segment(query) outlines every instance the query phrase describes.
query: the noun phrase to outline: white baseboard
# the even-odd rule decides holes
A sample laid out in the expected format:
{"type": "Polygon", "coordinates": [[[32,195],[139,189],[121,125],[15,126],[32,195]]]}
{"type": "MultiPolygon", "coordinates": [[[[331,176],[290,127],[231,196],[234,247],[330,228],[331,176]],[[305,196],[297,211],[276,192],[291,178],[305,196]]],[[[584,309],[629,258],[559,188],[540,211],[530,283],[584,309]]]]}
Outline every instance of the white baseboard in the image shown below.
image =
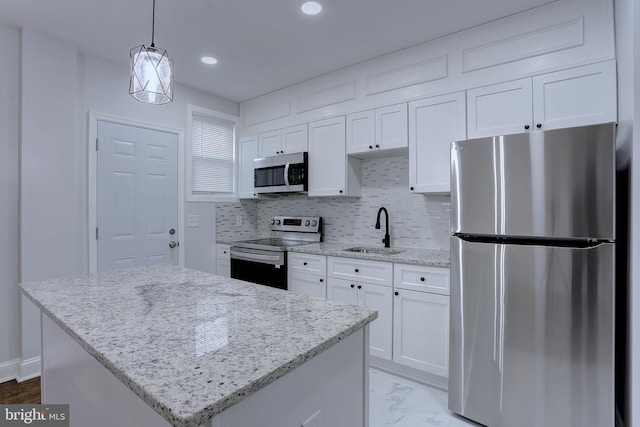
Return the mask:
{"type": "Polygon", "coordinates": [[[390,361],[385,360],[377,357],[371,356],[370,359],[370,366],[402,377],[446,391],[448,390],[448,378],[443,377],[409,367],[390,361]]]}
{"type": "Polygon", "coordinates": [[[0,363],[0,383],[2,383],[16,379],[18,376],[20,368],[20,358],[0,363]]]}
{"type": "Polygon", "coordinates": [[[41,376],[41,360],[40,356],[39,356],[24,360],[20,364],[20,371],[16,381],[20,382],[41,376]]]}

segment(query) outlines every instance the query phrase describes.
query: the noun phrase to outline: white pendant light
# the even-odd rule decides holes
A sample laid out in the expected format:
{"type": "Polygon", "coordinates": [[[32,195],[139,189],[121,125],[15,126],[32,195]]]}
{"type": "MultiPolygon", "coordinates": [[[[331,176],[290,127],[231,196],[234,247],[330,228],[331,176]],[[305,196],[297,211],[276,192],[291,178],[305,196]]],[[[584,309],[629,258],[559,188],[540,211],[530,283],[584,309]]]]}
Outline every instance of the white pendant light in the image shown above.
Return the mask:
{"type": "Polygon", "coordinates": [[[129,94],[139,101],[154,104],[164,104],[173,101],[173,60],[166,50],[160,48],[156,48],[154,44],[155,16],[155,0],[153,0],[152,39],[150,46],[141,45],[131,49],[130,54],[131,74],[130,79],[129,94]]]}

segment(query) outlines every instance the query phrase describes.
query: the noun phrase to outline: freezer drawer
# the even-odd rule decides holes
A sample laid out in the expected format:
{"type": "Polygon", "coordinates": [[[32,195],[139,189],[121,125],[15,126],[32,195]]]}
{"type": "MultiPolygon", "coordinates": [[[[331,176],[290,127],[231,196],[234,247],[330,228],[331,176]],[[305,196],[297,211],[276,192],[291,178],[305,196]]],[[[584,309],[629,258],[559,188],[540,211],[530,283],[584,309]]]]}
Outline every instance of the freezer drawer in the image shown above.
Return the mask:
{"type": "Polygon", "coordinates": [[[452,256],[451,273],[449,407],[452,411],[491,427],[528,427],[551,426],[576,427],[614,425],[614,244],[607,244],[583,249],[560,247],[516,245],[470,242],[453,237],[451,243],[452,256]]]}
{"type": "Polygon", "coordinates": [[[451,231],[455,233],[533,237],[614,239],[615,169],[614,124],[601,125],[504,136],[456,142],[452,144],[451,159],[451,231]]]}

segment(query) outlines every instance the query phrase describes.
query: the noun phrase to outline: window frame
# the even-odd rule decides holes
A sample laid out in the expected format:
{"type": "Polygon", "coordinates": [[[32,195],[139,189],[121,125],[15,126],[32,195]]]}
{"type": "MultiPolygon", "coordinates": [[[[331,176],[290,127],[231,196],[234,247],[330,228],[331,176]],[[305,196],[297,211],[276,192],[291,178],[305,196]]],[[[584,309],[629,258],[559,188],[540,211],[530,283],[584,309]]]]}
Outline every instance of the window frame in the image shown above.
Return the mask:
{"type": "Polygon", "coordinates": [[[187,110],[187,122],[185,150],[185,169],[186,201],[191,202],[233,202],[239,200],[237,196],[238,187],[237,166],[239,123],[239,117],[198,106],[189,104],[187,110]],[[233,170],[232,174],[233,178],[232,189],[232,193],[193,194],[192,157],[193,143],[192,139],[193,117],[194,113],[233,122],[235,127],[233,146],[233,170]]]}

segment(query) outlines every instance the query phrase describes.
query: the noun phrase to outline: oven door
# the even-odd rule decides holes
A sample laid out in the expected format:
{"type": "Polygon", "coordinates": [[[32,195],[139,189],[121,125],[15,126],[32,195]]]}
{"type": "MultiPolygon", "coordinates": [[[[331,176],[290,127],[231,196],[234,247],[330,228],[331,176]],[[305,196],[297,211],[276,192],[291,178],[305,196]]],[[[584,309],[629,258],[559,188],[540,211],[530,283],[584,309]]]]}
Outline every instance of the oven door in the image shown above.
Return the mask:
{"type": "Polygon", "coordinates": [[[231,249],[231,277],[237,279],[264,285],[276,288],[287,290],[287,277],[286,252],[271,251],[233,247],[231,249]]]}

